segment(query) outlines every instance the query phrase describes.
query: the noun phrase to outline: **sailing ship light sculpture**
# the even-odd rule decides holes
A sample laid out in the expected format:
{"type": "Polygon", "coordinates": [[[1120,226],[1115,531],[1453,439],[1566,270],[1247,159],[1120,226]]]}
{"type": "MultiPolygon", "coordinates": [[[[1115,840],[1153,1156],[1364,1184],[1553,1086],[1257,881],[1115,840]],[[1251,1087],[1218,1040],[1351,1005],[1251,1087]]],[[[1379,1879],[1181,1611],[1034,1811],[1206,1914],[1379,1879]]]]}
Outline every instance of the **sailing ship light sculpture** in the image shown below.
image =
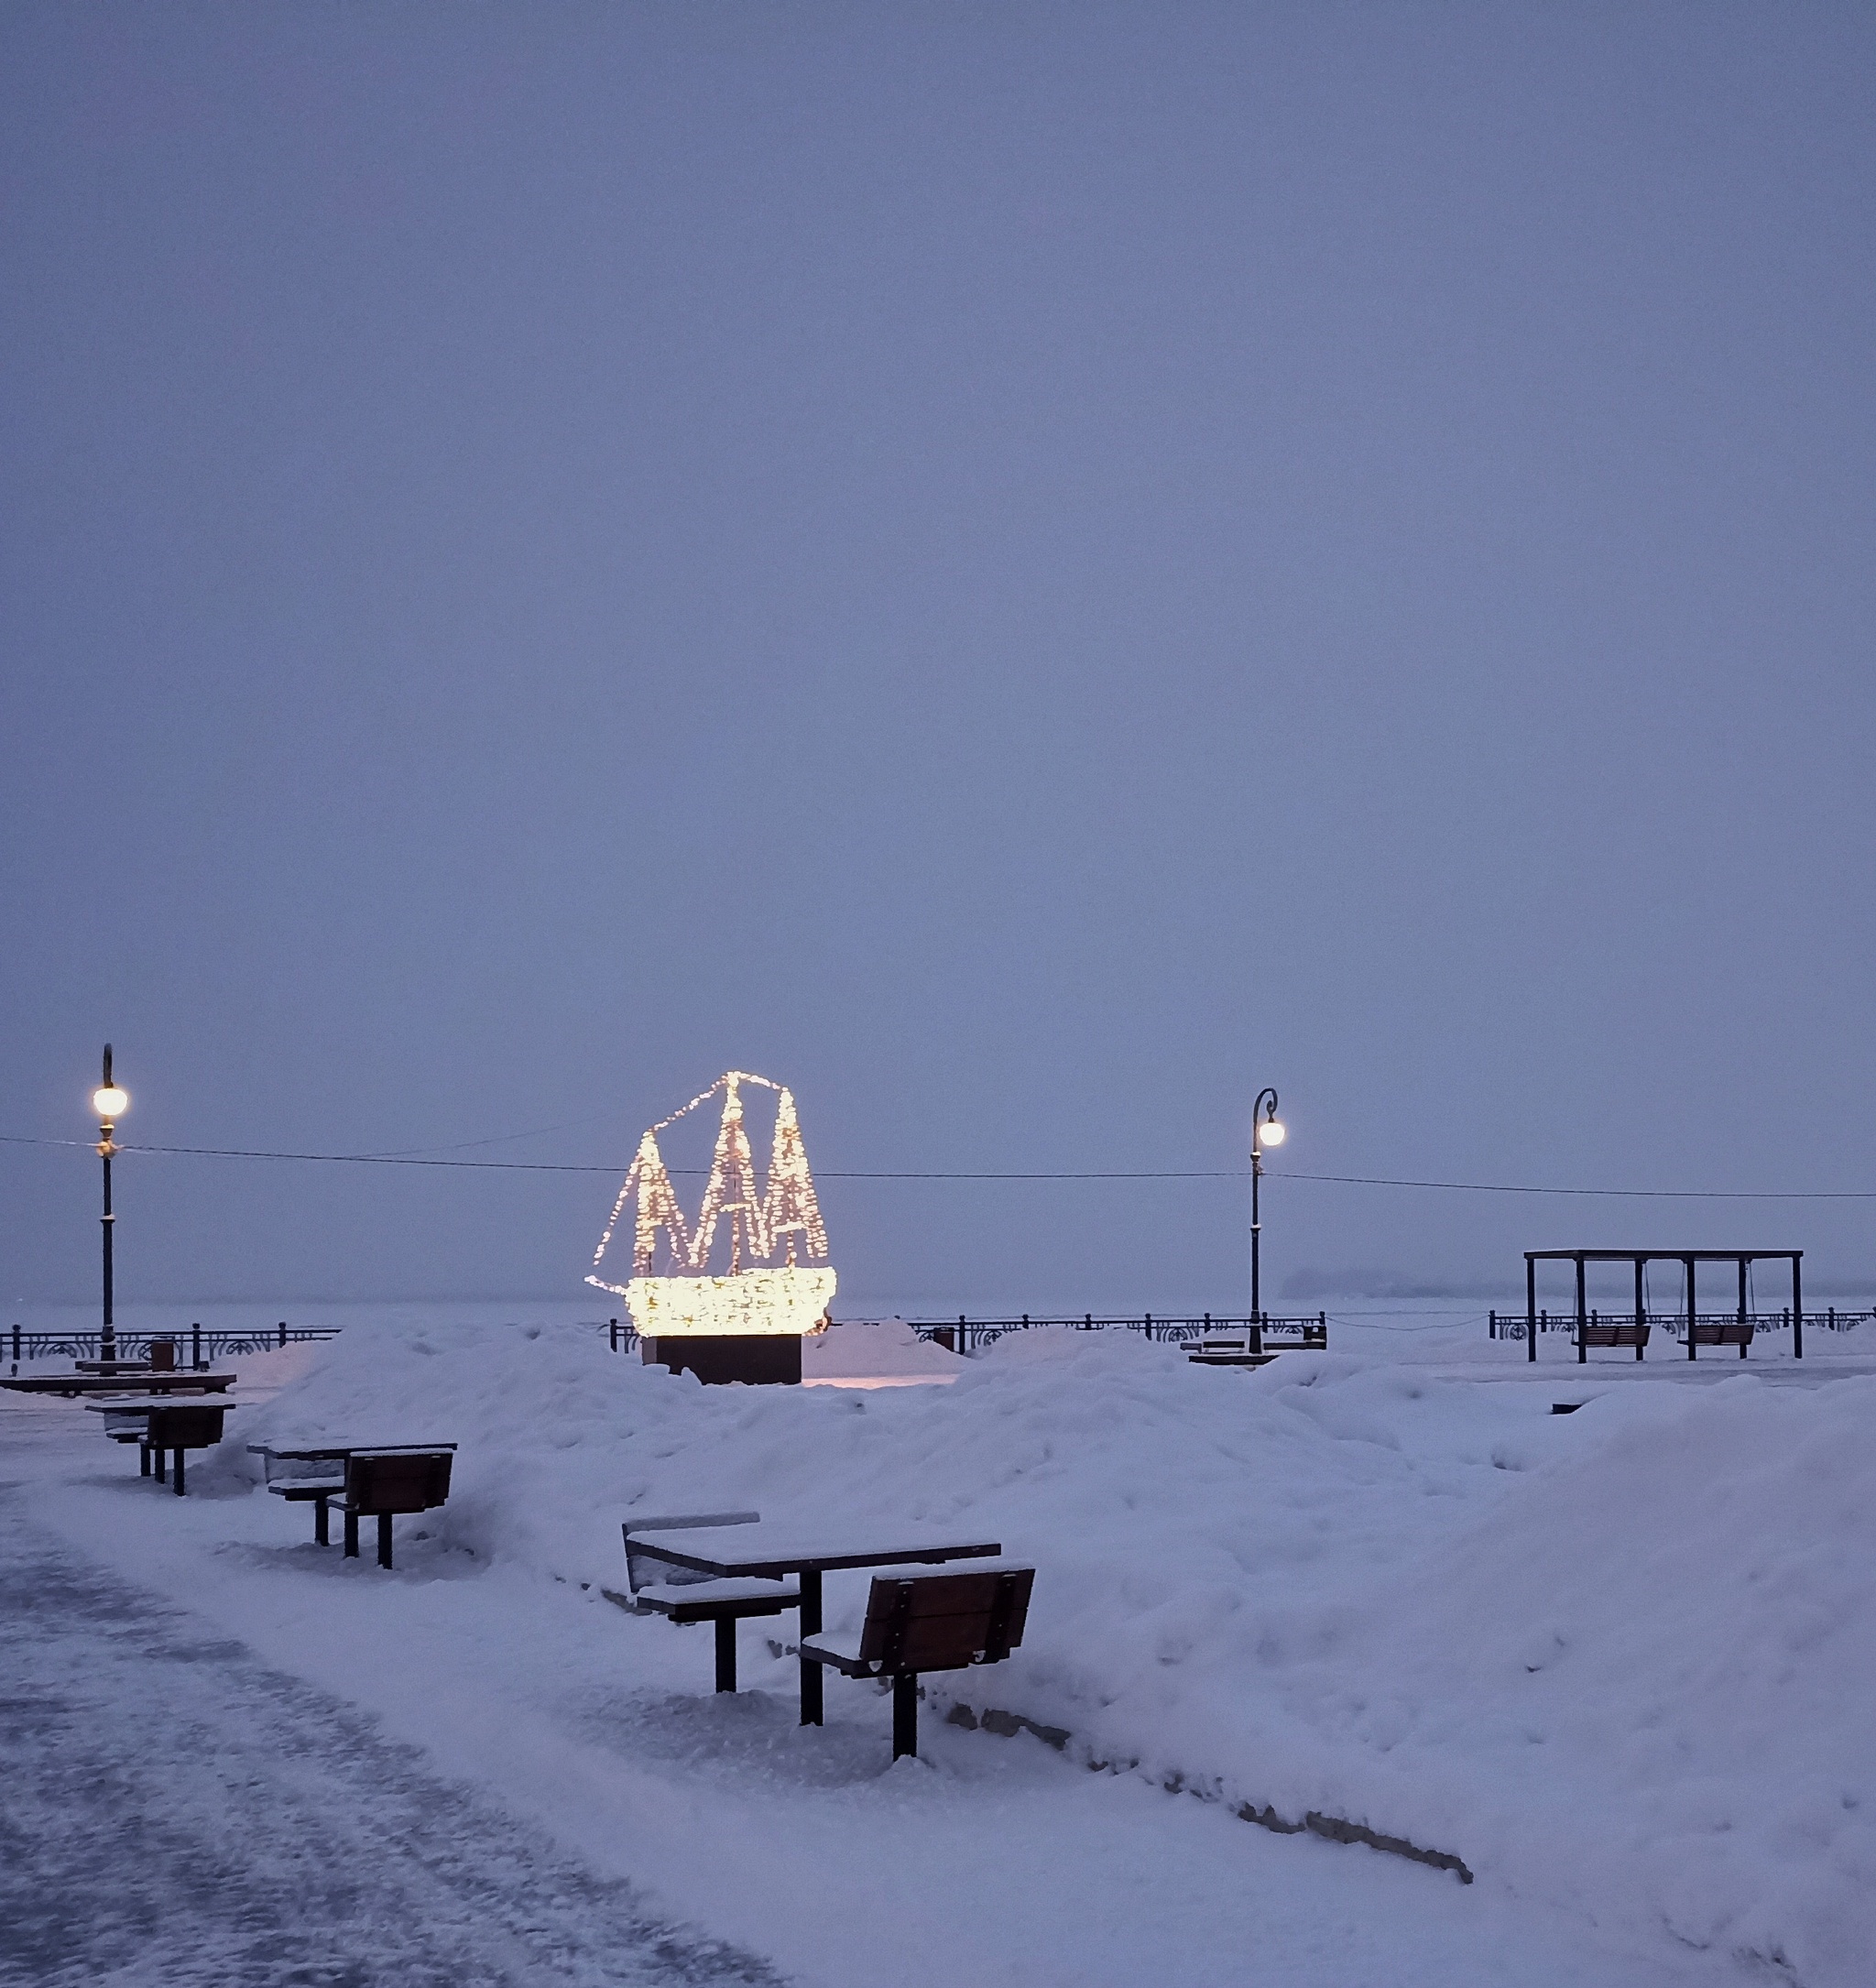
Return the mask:
{"type": "Polygon", "coordinates": [[[752,1073],[732,1071],[643,1134],[594,1257],[586,1283],[625,1298],[641,1338],[803,1336],[822,1330],[837,1283],[791,1090],[752,1073]],[[656,1136],[721,1090],[725,1101],[709,1178],[694,1230],[687,1225],[656,1136]],[[739,1091],[747,1084],[779,1093],[766,1191],[760,1195],[739,1091]],[[597,1273],[629,1200],[635,1197],[633,1276],[627,1284],[610,1283],[597,1273]],[[727,1273],[712,1274],[711,1262],[722,1226],[726,1225],[727,1273]]]}

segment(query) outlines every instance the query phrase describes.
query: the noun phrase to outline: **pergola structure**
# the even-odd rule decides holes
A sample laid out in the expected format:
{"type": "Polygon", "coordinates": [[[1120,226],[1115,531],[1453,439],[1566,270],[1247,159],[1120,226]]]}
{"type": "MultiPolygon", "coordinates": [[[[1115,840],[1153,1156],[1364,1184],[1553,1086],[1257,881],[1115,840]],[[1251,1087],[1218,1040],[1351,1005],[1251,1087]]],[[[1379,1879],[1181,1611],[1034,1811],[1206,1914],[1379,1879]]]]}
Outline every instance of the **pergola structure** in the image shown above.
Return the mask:
{"type": "Polygon", "coordinates": [[[1803,1358],[1801,1251],[1640,1251],[1591,1249],[1527,1251],[1527,1360],[1535,1362],[1537,1332],[1536,1267],[1540,1262],[1567,1262],[1575,1263],[1576,1341],[1580,1359],[1584,1356],[1588,1316],[1586,1305],[1586,1265],[1592,1263],[1630,1263],[1634,1267],[1635,1327],[1639,1333],[1647,1321],[1643,1279],[1646,1264],[1656,1261],[1678,1263],[1685,1269],[1687,1359],[1696,1360],[1696,1266],[1701,1263],[1732,1263],[1738,1270],[1738,1322],[1742,1327],[1748,1321],[1748,1275],[1750,1265],[1760,1260],[1781,1261],[1790,1263],[1794,1358],[1803,1358]]]}

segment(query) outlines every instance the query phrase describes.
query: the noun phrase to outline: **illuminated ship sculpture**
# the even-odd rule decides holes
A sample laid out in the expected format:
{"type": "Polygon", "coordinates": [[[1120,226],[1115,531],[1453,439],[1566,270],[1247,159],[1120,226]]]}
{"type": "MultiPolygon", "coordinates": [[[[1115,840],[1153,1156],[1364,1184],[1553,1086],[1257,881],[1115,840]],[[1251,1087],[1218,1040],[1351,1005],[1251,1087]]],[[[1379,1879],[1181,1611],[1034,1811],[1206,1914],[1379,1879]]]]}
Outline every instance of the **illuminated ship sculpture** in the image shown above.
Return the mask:
{"type": "Polygon", "coordinates": [[[694,1372],[704,1381],[800,1382],[802,1338],[824,1327],[836,1280],[791,1090],[751,1073],[733,1071],[643,1134],[597,1248],[586,1283],[626,1298],[648,1361],[694,1372]],[[710,1175],[694,1230],[687,1225],[656,1135],[721,1091],[724,1106],[710,1175]],[[779,1094],[766,1192],[758,1194],[755,1163],[745,1123],[740,1086],[758,1085],[779,1094]],[[609,1283],[597,1273],[628,1202],[635,1199],[633,1276],[627,1284],[609,1283]],[[713,1253],[726,1253],[726,1273],[712,1274],[713,1253]],[[726,1252],[717,1252],[719,1229],[726,1224],[726,1252]]]}

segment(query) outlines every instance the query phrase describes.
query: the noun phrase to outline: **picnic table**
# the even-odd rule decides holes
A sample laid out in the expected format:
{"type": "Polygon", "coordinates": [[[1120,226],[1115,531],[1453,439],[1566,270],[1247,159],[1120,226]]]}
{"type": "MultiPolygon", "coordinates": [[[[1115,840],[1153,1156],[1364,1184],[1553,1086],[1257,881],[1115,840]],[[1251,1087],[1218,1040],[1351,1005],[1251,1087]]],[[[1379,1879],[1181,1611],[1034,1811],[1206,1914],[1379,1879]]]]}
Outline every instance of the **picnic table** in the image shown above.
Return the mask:
{"type": "Polygon", "coordinates": [[[106,1436],[118,1442],[138,1441],[142,1474],[149,1475],[153,1465],[157,1482],[165,1482],[167,1459],[173,1451],[173,1489],[178,1497],[185,1494],[185,1453],[188,1448],[214,1447],[223,1439],[224,1417],[236,1404],[222,1401],[180,1404],[162,1394],[143,1400],[117,1398],[85,1402],[85,1410],[104,1415],[106,1436]]]}
{"type": "MultiPolygon", "coordinates": [[[[821,1632],[823,1572],[1000,1557],[1000,1541],[881,1529],[844,1534],[779,1524],[758,1524],[707,1529],[714,1537],[692,1530],[632,1535],[633,1548],[651,1558],[721,1579],[800,1578],[800,1635],[802,1641],[821,1632]]],[[[801,1725],[823,1724],[823,1671],[819,1663],[804,1655],[800,1659],[801,1725]]]]}
{"type": "MultiPolygon", "coordinates": [[[[345,1492],[353,1457],[441,1456],[455,1452],[455,1442],[396,1444],[328,1441],[300,1445],[249,1443],[248,1453],[262,1457],[267,1490],[289,1502],[312,1502],[315,1505],[315,1544],[329,1545],[329,1504],[345,1492]]],[[[388,1513],[380,1514],[380,1565],[389,1566],[388,1513]]],[[[356,1557],[356,1513],[346,1512],[346,1556],[356,1557]]]]}
{"type": "Polygon", "coordinates": [[[0,1388],[28,1393],[55,1393],[70,1398],[116,1393],[225,1393],[237,1380],[235,1373],[213,1373],[177,1371],[169,1372],[138,1371],[123,1374],[61,1372],[0,1377],[0,1388]]]}

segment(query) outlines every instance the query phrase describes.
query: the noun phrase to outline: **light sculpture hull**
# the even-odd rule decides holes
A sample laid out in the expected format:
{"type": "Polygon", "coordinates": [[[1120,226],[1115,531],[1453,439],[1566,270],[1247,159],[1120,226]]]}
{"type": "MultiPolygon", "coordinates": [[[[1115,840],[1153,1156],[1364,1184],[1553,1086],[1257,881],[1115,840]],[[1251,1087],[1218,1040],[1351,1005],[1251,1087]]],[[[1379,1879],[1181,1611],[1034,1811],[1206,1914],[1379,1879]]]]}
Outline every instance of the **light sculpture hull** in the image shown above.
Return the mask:
{"type": "Polygon", "coordinates": [[[791,1091],[750,1073],[732,1072],[644,1134],[597,1249],[586,1283],[625,1298],[648,1360],[711,1382],[799,1382],[802,1338],[824,1328],[837,1284],[791,1091]],[[657,1134],[722,1089],[725,1098],[713,1164],[694,1231],[688,1225],[658,1146],[657,1134]],[[739,1091],[745,1083],[778,1092],[777,1118],[766,1190],[758,1195],[739,1091]],[[596,1273],[629,1201],[634,1201],[634,1275],[623,1285],[596,1273]],[[711,1259],[726,1224],[726,1273],[713,1274],[711,1259]]]}
{"type": "Polygon", "coordinates": [[[808,1335],[819,1331],[836,1288],[836,1275],[831,1268],[782,1267],[748,1269],[736,1275],[714,1277],[675,1276],[634,1278],[623,1290],[636,1328],[644,1338],[671,1336],[747,1337],[776,1334],[808,1335]]]}

